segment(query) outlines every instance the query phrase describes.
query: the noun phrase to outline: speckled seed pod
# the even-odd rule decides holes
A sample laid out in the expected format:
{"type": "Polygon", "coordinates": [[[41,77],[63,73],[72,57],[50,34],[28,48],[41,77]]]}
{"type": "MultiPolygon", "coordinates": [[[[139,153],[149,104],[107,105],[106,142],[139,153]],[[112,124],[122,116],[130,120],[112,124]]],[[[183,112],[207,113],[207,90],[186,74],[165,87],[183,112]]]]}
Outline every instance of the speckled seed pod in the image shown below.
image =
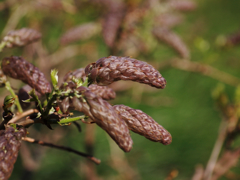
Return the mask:
{"type": "Polygon", "coordinates": [[[86,76],[85,74],[85,70],[84,68],[80,68],[78,69],[77,69],[73,71],[68,72],[64,77],[63,80],[64,78],[64,82],[68,82],[72,80],[74,76],[77,80],[78,79],[82,78],[80,79],[85,80],[86,76]]]}
{"type": "Polygon", "coordinates": [[[93,121],[110,135],[113,140],[117,143],[120,148],[126,152],[130,151],[133,143],[126,123],[120,118],[113,108],[109,103],[98,96],[85,87],[80,87],[76,89],[84,97],[77,99],[76,96],[73,100],[73,106],[78,110],[84,113],[90,117],[93,121]]]}
{"type": "Polygon", "coordinates": [[[176,51],[177,51],[182,58],[189,59],[190,57],[190,53],[187,47],[180,37],[178,35],[166,28],[160,27],[155,27],[152,32],[155,37],[159,40],[162,41],[167,44],[171,47],[176,51]]]}
{"type": "Polygon", "coordinates": [[[191,0],[170,0],[166,3],[168,3],[170,7],[176,10],[183,11],[191,11],[195,10],[197,6],[196,4],[197,3],[191,0]]]}
{"type": "Polygon", "coordinates": [[[183,22],[183,18],[184,19],[182,15],[181,14],[165,13],[163,14],[161,14],[156,17],[155,16],[155,20],[154,22],[162,27],[166,27],[166,28],[170,29],[183,22]]]}
{"type": "Polygon", "coordinates": [[[14,128],[10,127],[5,130],[1,130],[0,133],[0,179],[3,180],[8,180],[11,175],[14,165],[15,161],[16,161],[21,144],[21,138],[25,136],[26,136],[26,130],[22,128],[17,132],[15,132],[14,128]]]}
{"type": "Polygon", "coordinates": [[[106,86],[99,86],[95,84],[93,84],[88,87],[93,93],[94,93],[103,99],[106,100],[114,99],[116,96],[116,94],[114,90],[113,89],[106,86]]]}
{"type": "Polygon", "coordinates": [[[155,142],[159,142],[165,145],[171,144],[172,140],[171,134],[155,121],[149,116],[140,110],[133,109],[127,106],[123,105],[116,105],[112,107],[118,112],[118,113],[121,118],[127,123],[128,127],[130,130],[143,136],[150,140],[155,142]]]}
{"type": "Polygon", "coordinates": [[[71,43],[75,41],[81,40],[85,40],[90,38],[99,32],[101,29],[100,25],[97,23],[95,23],[91,22],[93,23],[88,23],[82,24],[76,27],[74,27],[70,29],[64,34],[63,35],[60,40],[62,44],[66,44],[71,43]]]}
{"type": "Polygon", "coordinates": [[[3,59],[2,62],[2,69],[5,75],[9,76],[16,79],[22,80],[22,81],[30,86],[40,93],[43,94],[51,92],[51,88],[50,84],[47,80],[42,72],[40,72],[40,70],[32,64],[23,59],[22,57],[12,56],[13,57],[8,57],[3,59]]]}
{"type": "Polygon", "coordinates": [[[102,32],[103,38],[107,46],[112,47],[114,46],[115,38],[116,40],[117,33],[120,27],[121,23],[123,19],[123,13],[118,11],[117,12],[113,11],[112,11],[108,13],[107,13],[103,21],[102,26],[102,32]]]}
{"type": "Polygon", "coordinates": [[[98,84],[99,85],[108,85],[114,82],[114,81],[123,80],[130,80],[135,81],[141,83],[147,84],[154,87],[163,89],[166,85],[166,81],[158,71],[152,66],[145,62],[134,59],[129,57],[125,57],[109,56],[110,57],[105,57],[100,59],[95,63],[90,64],[85,68],[85,72],[88,76],[90,80],[98,84]]]}
{"type": "Polygon", "coordinates": [[[7,47],[9,48],[17,46],[24,46],[35,41],[39,40],[41,37],[41,33],[35,30],[27,28],[22,28],[22,29],[10,31],[3,39],[3,41],[7,43],[6,46],[7,47]]]}

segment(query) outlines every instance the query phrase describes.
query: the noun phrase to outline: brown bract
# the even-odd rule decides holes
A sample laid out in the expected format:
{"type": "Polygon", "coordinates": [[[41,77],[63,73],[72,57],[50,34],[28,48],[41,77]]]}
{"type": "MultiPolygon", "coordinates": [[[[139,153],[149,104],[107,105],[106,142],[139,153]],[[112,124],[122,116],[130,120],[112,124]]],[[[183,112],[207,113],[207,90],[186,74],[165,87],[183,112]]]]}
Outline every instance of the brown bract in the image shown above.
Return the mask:
{"type": "Polygon", "coordinates": [[[25,83],[27,84],[40,93],[43,94],[51,92],[51,86],[49,82],[47,80],[42,72],[36,67],[32,64],[28,62],[24,59],[21,57],[14,56],[10,57],[7,57],[2,60],[2,70],[4,73],[6,75],[13,78],[21,80],[25,83]]]}
{"type": "Polygon", "coordinates": [[[130,130],[143,136],[152,141],[159,142],[165,145],[169,145],[172,141],[172,137],[170,133],[155,121],[148,115],[140,110],[133,109],[127,106],[123,105],[116,105],[112,107],[118,112],[118,113],[121,118],[127,123],[128,127],[130,130]]]}
{"type": "Polygon", "coordinates": [[[123,80],[130,80],[135,81],[141,83],[147,84],[154,87],[163,89],[166,85],[166,81],[158,71],[152,66],[145,62],[134,59],[129,57],[125,57],[109,56],[110,57],[105,57],[100,59],[95,63],[90,64],[85,68],[85,72],[88,76],[90,81],[92,81],[98,84],[99,85],[108,85],[114,82],[114,81],[123,80]]]}
{"type": "Polygon", "coordinates": [[[1,130],[0,133],[0,179],[3,180],[7,180],[10,176],[12,172],[14,165],[15,161],[16,161],[21,144],[21,138],[26,136],[26,130],[24,129],[23,128],[16,132],[15,133],[15,129],[11,127],[10,127],[5,130],[1,130]]]}
{"type": "Polygon", "coordinates": [[[4,42],[6,42],[6,47],[11,48],[11,47],[20,46],[24,46],[35,41],[39,40],[41,37],[41,33],[33,29],[26,28],[22,28],[22,29],[10,31],[3,39],[4,42]]]}

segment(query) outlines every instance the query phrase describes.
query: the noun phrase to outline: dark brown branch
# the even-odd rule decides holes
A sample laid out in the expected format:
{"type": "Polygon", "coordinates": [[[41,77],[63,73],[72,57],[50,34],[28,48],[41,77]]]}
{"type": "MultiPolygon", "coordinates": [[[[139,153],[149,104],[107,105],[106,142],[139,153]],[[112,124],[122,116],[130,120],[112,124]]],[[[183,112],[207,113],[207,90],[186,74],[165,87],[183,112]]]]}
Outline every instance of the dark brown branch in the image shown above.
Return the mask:
{"type": "Polygon", "coordinates": [[[22,140],[32,143],[38,144],[44,146],[46,146],[58,149],[63,150],[74,153],[81,156],[85,157],[97,164],[100,164],[101,160],[98,159],[92,156],[85,153],[80,152],[69,147],[62,146],[56,145],[55,145],[51,143],[44,142],[40,140],[36,140],[32,138],[28,137],[24,137],[23,139],[22,137],[22,140]]]}

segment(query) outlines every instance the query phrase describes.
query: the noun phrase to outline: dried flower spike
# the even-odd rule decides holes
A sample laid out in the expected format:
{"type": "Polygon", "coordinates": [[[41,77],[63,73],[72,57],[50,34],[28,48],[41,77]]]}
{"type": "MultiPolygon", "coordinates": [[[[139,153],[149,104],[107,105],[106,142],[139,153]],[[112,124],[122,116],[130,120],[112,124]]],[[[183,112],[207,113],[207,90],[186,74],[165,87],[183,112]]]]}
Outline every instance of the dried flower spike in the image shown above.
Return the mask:
{"type": "MultiPolygon", "coordinates": [[[[133,143],[128,129],[126,124],[118,115],[110,104],[106,101],[99,97],[88,89],[89,88],[83,87],[76,88],[83,96],[89,106],[90,110],[90,111],[93,116],[91,119],[99,126],[107,132],[111,137],[119,146],[122,149],[126,152],[130,151],[132,147],[132,143],[133,143]]],[[[83,99],[81,99],[81,102],[83,102],[83,99]]]]}
{"type": "Polygon", "coordinates": [[[12,56],[13,57],[8,57],[3,59],[2,62],[2,70],[4,73],[4,74],[13,78],[21,80],[25,83],[27,84],[40,93],[43,94],[51,92],[51,88],[50,84],[47,80],[42,72],[36,67],[32,64],[23,59],[22,57],[12,56]]]}
{"type": "Polygon", "coordinates": [[[82,24],[76,27],[74,27],[70,29],[64,34],[63,35],[60,40],[62,44],[66,44],[74,42],[80,40],[85,40],[90,38],[96,34],[101,30],[100,25],[97,23],[85,23],[87,24],[82,24]]]}
{"type": "Polygon", "coordinates": [[[127,123],[128,127],[130,130],[143,136],[152,141],[159,142],[165,145],[171,144],[172,140],[171,134],[155,121],[149,116],[140,110],[133,109],[127,106],[123,105],[116,105],[112,107],[118,112],[118,113],[121,118],[127,123]]]}
{"type": "Polygon", "coordinates": [[[3,42],[6,42],[6,47],[11,48],[11,47],[20,46],[24,46],[28,44],[36,41],[40,39],[41,37],[41,33],[35,30],[27,28],[22,28],[22,29],[10,31],[3,39],[3,42]]]}
{"type": "Polygon", "coordinates": [[[11,127],[10,127],[5,130],[1,130],[0,133],[0,179],[3,180],[7,180],[10,176],[12,172],[14,165],[15,161],[16,161],[21,144],[21,138],[26,136],[26,130],[24,129],[23,128],[16,132],[15,133],[15,129],[11,127]]]}
{"type": "Polygon", "coordinates": [[[89,64],[85,69],[85,73],[89,76],[90,80],[98,84],[99,85],[108,85],[114,82],[114,81],[123,80],[130,80],[135,81],[141,83],[147,84],[154,87],[163,89],[166,85],[166,81],[158,71],[152,66],[145,62],[134,59],[129,57],[125,57],[109,56],[110,57],[105,57],[100,59],[95,63],[89,64]]]}
{"type": "MultiPolygon", "coordinates": [[[[82,97],[79,98],[75,97],[71,98],[73,99],[65,98],[61,101],[61,99],[58,104],[64,114],[68,109],[74,109],[78,111],[82,112],[87,116],[94,122],[109,134],[114,141],[118,144],[118,146],[126,152],[130,151],[133,143],[126,123],[121,119],[110,104],[97,95],[87,88],[81,86],[76,89],[82,97]]],[[[73,89],[75,88],[69,86],[68,88],[73,89]]]]}
{"type": "Polygon", "coordinates": [[[191,11],[195,10],[197,6],[195,1],[189,0],[170,0],[166,3],[168,3],[170,7],[176,10],[183,11],[191,11]]]}
{"type": "Polygon", "coordinates": [[[166,28],[160,27],[155,27],[152,32],[155,37],[159,40],[162,41],[170,46],[176,51],[177,51],[182,58],[189,59],[190,57],[190,53],[187,47],[180,37],[178,35],[166,28]]]}

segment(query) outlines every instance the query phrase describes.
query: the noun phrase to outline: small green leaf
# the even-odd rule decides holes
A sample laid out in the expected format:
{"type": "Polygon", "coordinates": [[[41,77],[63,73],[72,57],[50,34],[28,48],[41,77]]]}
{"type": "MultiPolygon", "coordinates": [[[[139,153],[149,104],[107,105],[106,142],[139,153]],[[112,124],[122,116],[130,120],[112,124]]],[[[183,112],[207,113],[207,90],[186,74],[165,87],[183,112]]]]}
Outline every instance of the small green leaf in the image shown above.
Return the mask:
{"type": "Polygon", "coordinates": [[[88,87],[88,82],[89,84],[88,79],[88,77],[87,77],[84,82],[83,82],[81,86],[88,87]]]}
{"type": "Polygon", "coordinates": [[[77,87],[82,86],[83,82],[81,78],[78,79],[74,77],[73,76],[72,80],[75,84],[76,82],[77,87]]]}
{"type": "Polygon", "coordinates": [[[56,88],[58,83],[58,74],[57,76],[58,72],[56,69],[52,69],[54,70],[51,70],[51,80],[54,88],[56,88]]]}
{"type": "Polygon", "coordinates": [[[14,103],[15,102],[15,98],[14,98],[10,95],[9,95],[5,97],[4,102],[3,109],[6,110],[10,108],[14,103]]]}
{"type": "Polygon", "coordinates": [[[17,129],[17,125],[14,123],[10,123],[9,126],[14,128],[16,130],[14,131],[19,131],[17,129]]]}
{"type": "Polygon", "coordinates": [[[23,100],[21,101],[26,103],[30,102],[35,102],[37,101],[33,98],[29,98],[31,99],[23,100]]]}
{"type": "Polygon", "coordinates": [[[42,114],[39,112],[38,113],[36,118],[39,118],[42,114]]]}
{"type": "Polygon", "coordinates": [[[55,108],[53,107],[52,107],[49,112],[49,114],[51,114],[55,112],[55,108]]]}
{"type": "Polygon", "coordinates": [[[32,89],[29,93],[29,94],[32,98],[30,99],[34,99],[32,100],[38,103],[37,105],[39,106],[41,114],[43,112],[43,108],[42,107],[41,102],[35,92],[35,89],[32,89]]]}

